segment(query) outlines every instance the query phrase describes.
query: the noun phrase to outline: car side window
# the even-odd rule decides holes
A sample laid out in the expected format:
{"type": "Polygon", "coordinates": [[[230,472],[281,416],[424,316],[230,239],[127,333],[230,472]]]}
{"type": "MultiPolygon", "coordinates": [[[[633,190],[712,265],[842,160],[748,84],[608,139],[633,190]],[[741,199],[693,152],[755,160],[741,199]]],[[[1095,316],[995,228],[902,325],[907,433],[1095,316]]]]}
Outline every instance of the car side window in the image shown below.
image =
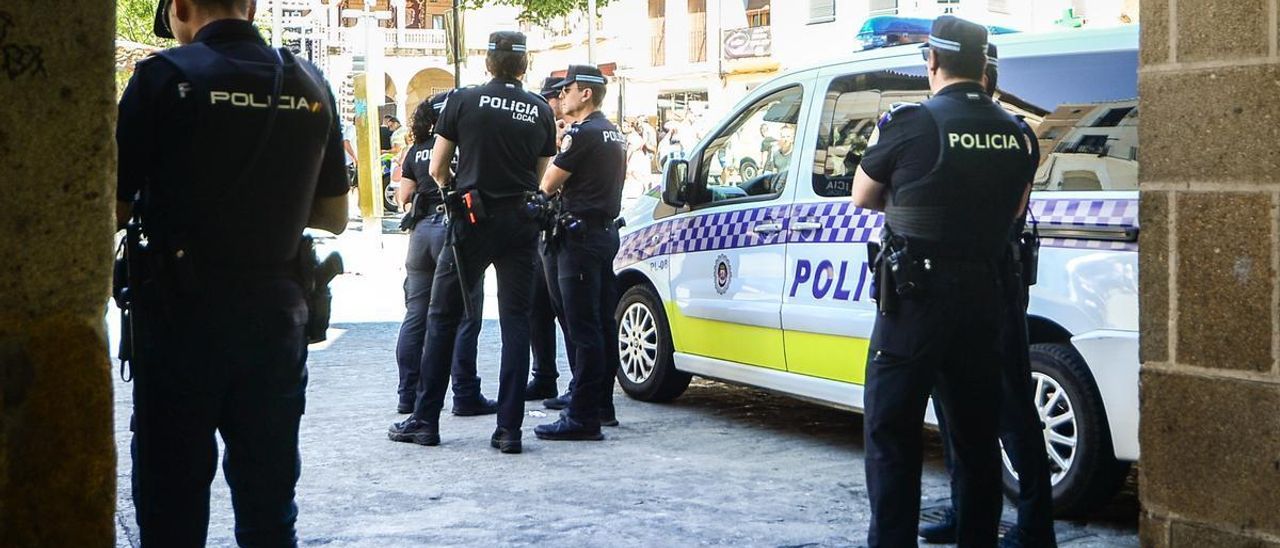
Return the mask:
{"type": "Polygon", "coordinates": [[[780,195],[784,189],[790,166],[796,156],[794,148],[796,128],[803,96],[802,87],[793,86],[771,94],[748,107],[708,143],[700,159],[699,182],[705,184],[705,193],[700,202],[704,207],[734,200],[763,199],[780,195]]]}
{"type": "Polygon", "coordinates": [[[814,193],[822,197],[851,196],[852,179],[864,153],[876,130],[877,122],[882,115],[898,103],[924,101],[929,91],[927,79],[895,72],[879,71],[838,77],[830,84],[824,99],[823,112],[816,127],[818,133],[812,181],[814,193]]]}

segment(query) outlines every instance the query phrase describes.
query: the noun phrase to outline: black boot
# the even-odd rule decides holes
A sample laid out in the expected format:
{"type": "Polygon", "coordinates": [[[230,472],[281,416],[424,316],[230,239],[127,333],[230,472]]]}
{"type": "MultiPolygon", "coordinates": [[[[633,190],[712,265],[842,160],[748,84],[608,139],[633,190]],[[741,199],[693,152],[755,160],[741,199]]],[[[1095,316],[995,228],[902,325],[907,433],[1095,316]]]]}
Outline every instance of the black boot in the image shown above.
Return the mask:
{"type": "Polygon", "coordinates": [[[532,401],[550,399],[555,398],[558,393],[558,388],[554,379],[547,379],[535,377],[528,383],[526,388],[525,401],[532,401]]]}
{"type": "Polygon", "coordinates": [[[388,436],[391,441],[411,443],[415,443],[426,446],[434,446],[439,445],[440,441],[438,430],[438,423],[423,421],[411,416],[407,419],[393,424],[389,429],[388,436]]]}
{"type": "Polygon", "coordinates": [[[572,398],[572,392],[567,391],[567,392],[560,396],[547,399],[543,401],[543,405],[548,409],[557,410],[562,410],[568,407],[572,398]]]}
{"type": "Polygon", "coordinates": [[[919,527],[918,534],[925,542],[938,544],[947,543],[955,543],[957,539],[957,530],[956,517],[954,507],[948,506],[944,511],[942,521],[936,524],[923,524],[919,527]]]}
{"type": "Polygon", "coordinates": [[[497,427],[491,438],[491,447],[498,449],[503,453],[512,454],[517,454],[522,453],[521,430],[515,428],[514,430],[502,427],[497,427]]]}
{"type": "Polygon", "coordinates": [[[540,439],[562,441],[597,441],[605,439],[598,426],[591,428],[563,414],[555,423],[539,425],[535,429],[535,435],[540,439]]]}
{"type": "Polygon", "coordinates": [[[494,400],[488,399],[481,396],[478,401],[468,402],[460,402],[455,400],[451,413],[456,416],[476,416],[496,414],[498,411],[498,403],[494,400]]]}

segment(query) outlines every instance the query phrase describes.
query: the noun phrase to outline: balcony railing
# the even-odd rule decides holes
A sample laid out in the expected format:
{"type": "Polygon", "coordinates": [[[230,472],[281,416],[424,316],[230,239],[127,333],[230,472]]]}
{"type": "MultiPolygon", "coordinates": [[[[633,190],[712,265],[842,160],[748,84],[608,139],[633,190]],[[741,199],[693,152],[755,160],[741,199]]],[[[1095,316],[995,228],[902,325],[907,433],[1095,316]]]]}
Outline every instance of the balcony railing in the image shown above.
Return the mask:
{"type": "Polygon", "coordinates": [[[725,30],[722,35],[723,55],[725,60],[772,56],[772,46],[771,27],[766,26],[725,30]]]}
{"type": "MultiPolygon", "coordinates": [[[[380,28],[377,31],[385,48],[411,49],[422,50],[437,50],[444,51],[447,47],[447,41],[445,31],[441,29],[405,29],[401,31],[396,29],[380,28]]],[[[329,42],[331,46],[358,51],[363,47],[360,31],[354,28],[330,29],[329,42]]]]}

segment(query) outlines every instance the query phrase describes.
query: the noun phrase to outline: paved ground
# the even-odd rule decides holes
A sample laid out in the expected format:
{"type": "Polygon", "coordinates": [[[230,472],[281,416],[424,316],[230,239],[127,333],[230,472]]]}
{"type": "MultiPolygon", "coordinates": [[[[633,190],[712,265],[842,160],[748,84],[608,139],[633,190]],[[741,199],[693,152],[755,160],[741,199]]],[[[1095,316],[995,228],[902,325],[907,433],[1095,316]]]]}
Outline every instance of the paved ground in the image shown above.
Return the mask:
{"type": "MultiPolygon", "coordinates": [[[[395,414],[393,346],[398,325],[403,237],[390,236],[383,239],[383,253],[364,253],[353,273],[335,283],[336,328],[329,342],[312,349],[308,410],[302,421],[303,476],[298,487],[299,532],[305,545],[364,546],[481,546],[506,545],[631,546],[854,546],[863,542],[867,515],[860,416],[754,390],[697,380],[680,400],[666,405],[645,404],[617,395],[620,428],[608,429],[606,442],[542,442],[532,437],[532,426],[554,420],[537,405],[528,406],[524,455],[502,455],[487,446],[494,419],[442,417],[443,445],[433,448],[387,442],[386,427],[401,416],[395,414]]],[[[1136,500],[1131,490],[1089,522],[1058,522],[1062,546],[1136,546],[1136,500]]],[[[130,386],[117,381],[116,431],[119,454],[119,546],[137,543],[129,490],[128,427],[130,386]]],[[[221,476],[214,483],[209,545],[234,545],[229,497],[221,476]]],[[[486,394],[495,395],[499,332],[496,321],[485,321],[479,364],[486,394]]],[[[927,501],[947,497],[937,436],[926,432],[928,458],[923,486],[927,501]]],[[[368,242],[353,233],[338,243],[354,259],[368,242]]]]}

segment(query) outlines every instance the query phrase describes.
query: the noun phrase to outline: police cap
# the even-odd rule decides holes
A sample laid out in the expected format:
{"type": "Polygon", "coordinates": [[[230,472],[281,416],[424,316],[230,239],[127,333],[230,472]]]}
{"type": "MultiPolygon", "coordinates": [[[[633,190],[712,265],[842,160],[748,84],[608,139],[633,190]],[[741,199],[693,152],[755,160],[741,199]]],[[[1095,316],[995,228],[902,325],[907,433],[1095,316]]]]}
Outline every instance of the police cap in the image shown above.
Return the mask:
{"type": "Polygon", "coordinates": [[[523,54],[527,52],[526,40],[526,36],[522,33],[515,31],[497,31],[490,34],[488,46],[488,51],[509,51],[523,54]]]}
{"type": "Polygon", "coordinates": [[[564,87],[576,82],[582,82],[587,84],[600,85],[606,85],[607,81],[600,70],[596,67],[591,65],[570,65],[565,78],[558,83],[556,87],[564,87]]]}
{"type": "Polygon", "coordinates": [[[993,44],[988,43],[986,54],[988,68],[993,69],[998,66],[998,48],[993,44]]]}
{"type": "Polygon", "coordinates": [[[561,86],[559,84],[562,79],[554,76],[545,77],[541,87],[540,94],[545,98],[550,98],[557,95],[561,86]]]}
{"type": "Polygon", "coordinates": [[[988,42],[988,32],[986,28],[970,21],[949,15],[943,15],[934,20],[927,45],[938,50],[964,55],[986,55],[988,42]]]}
{"type": "Polygon", "coordinates": [[[154,35],[160,38],[174,39],[175,37],[169,26],[167,12],[171,0],[158,0],[153,26],[153,31],[154,35]]]}
{"type": "Polygon", "coordinates": [[[426,114],[430,123],[434,125],[438,120],[440,115],[444,108],[446,101],[451,94],[453,90],[442,92],[430,97],[427,101],[430,106],[430,110],[426,114]]]}

